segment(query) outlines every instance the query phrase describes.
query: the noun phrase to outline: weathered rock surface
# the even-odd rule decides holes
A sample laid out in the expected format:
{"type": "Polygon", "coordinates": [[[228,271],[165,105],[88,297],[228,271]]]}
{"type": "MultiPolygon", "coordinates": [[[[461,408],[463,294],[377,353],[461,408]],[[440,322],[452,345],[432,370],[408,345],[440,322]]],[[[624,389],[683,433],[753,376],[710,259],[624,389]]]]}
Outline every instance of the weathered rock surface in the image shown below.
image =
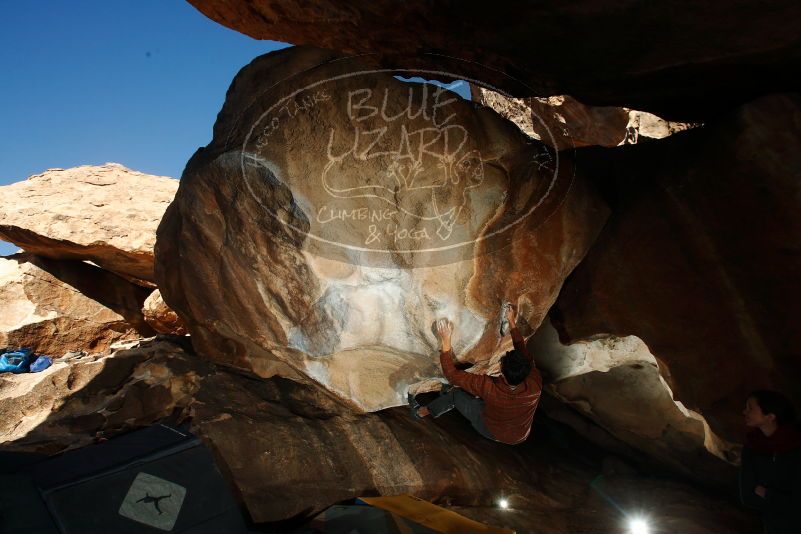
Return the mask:
{"type": "Polygon", "coordinates": [[[276,374],[302,380],[312,379],[365,411],[404,404],[408,386],[440,375],[432,324],[437,317],[448,316],[456,323],[455,350],[466,361],[486,360],[510,348],[511,341],[499,335],[500,307],[505,299],[519,305],[525,335],[532,333],[552,305],[564,279],[585,253],[605,221],[607,207],[554,151],[526,137],[497,114],[430,85],[404,83],[384,74],[349,75],[360,66],[328,52],[310,48],[293,48],[259,57],[236,76],[215,126],[213,143],[197,152],[185,169],[177,195],[158,229],[156,276],[164,300],[186,323],[196,349],[203,356],[268,377],[276,374]]]}
{"type": "Polygon", "coordinates": [[[436,3],[377,0],[344,3],[331,1],[309,3],[295,0],[188,0],[210,19],[255,38],[319,46],[352,54],[363,54],[370,60],[386,68],[415,68],[456,73],[456,78],[475,79],[519,97],[569,94],[588,105],[626,107],[647,111],[672,120],[699,121],[760,94],[798,89],[795,73],[801,63],[801,5],[789,0],[765,6],[742,0],[723,3],[710,0],[685,5],[673,3],[624,3],[592,0],[575,3],[525,3],[510,1],[487,3],[441,2],[436,3]]]}
{"type": "Polygon", "coordinates": [[[152,330],[145,322],[141,312],[142,305],[149,291],[107,271],[79,261],[65,261],[48,259],[25,253],[0,258],[0,347],[29,347],[37,353],[59,356],[70,350],[104,351],[112,342],[154,334],[152,330]]]}
{"type": "MultiPolygon", "coordinates": [[[[603,500],[603,494],[616,500],[621,507],[647,509],[658,524],[682,523],[692,532],[747,532],[755,523],[748,515],[718,500],[687,492],[688,487],[658,479],[647,481],[634,474],[610,474],[592,484],[601,467],[575,464],[583,447],[579,438],[566,436],[563,429],[552,429],[543,415],[536,423],[531,439],[524,446],[510,447],[478,439],[467,422],[454,414],[420,423],[411,420],[403,407],[372,414],[352,415],[327,407],[321,408],[316,393],[287,381],[272,380],[262,384],[232,379],[230,374],[217,373],[205,380],[192,411],[194,428],[210,442],[224,462],[256,521],[275,521],[360,495],[409,493],[454,507],[466,515],[520,532],[615,532],[621,516],[603,500]],[[501,495],[509,500],[512,512],[499,515],[495,506],[501,495]]],[[[591,465],[604,455],[584,445],[584,461],[591,465]]]]}
{"type": "Polygon", "coordinates": [[[623,144],[634,144],[641,138],[659,139],[690,128],[692,124],[666,121],[650,113],[619,107],[602,107],[586,106],[570,96],[511,98],[494,91],[471,84],[472,100],[490,107],[517,125],[525,134],[560,150],[589,146],[615,146],[623,144]]]}
{"type": "Polygon", "coordinates": [[[631,144],[637,143],[641,138],[650,139],[661,139],[682,131],[703,125],[700,123],[690,123],[671,121],[665,120],[651,113],[635,110],[629,110],[629,121],[626,129],[627,133],[626,143],[631,144]]]}
{"type": "Polygon", "coordinates": [[[7,450],[53,454],[62,450],[91,444],[98,434],[111,434],[151,423],[170,414],[176,407],[183,408],[189,404],[198,388],[201,374],[210,372],[207,364],[191,361],[178,344],[152,340],[144,343],[130,342],[132,348],[75,357],[58,357],[48,369],[41,372],[16,375],[0,374],[0,447],[7,450]]]}
{"type": "Polygon", "coordinates": [[[644,511],[660,527],[702,534],[745,533],[755,531],[756,520],[720,498],[705,496],[688,485],[665,479],[641,476],[608,457],[544,417],[538,418],[532,438],[524,446],[510,447],[477,438],[468,423],[451,413],[435,421],[414,422],[401,407],[374,414],[355,414],[324,391],[281,379],[257,380],[225,370],[183,352],[179,346],[163,339],[146,340],[134,347],[95,360],[60,362],[40,374],[0,376],[1,449],[6,450],[50,453],[92,442],[98,433],[107,437],[178,411],[191,418],[191,429],[213,449],[218,464],[255,522],[262,523],[312,514],[338,501],[364,495],[383,495],[407,492],[453,508],[470,517],[527,532],[562,534],[581,532],[612,532],[620,527],[620,513],[608,503],[610,499],[626,510],[644,511]],[[511,509],[500,514],[494,504],[501,495],[510,501],[511,509]],[[16,427],[10,423],[21,410],[26,416],[16,427]]]}
{"type": "MultiPolygon", "coordinates": [[[[657,361],[643,342],[635,336],[622,337],[598,336],[593,340],[562,346],[550,321],[545,320],[528,344],[548,384],[547,391],[603,428],[620,441],[649,456],[652,462],[704,484],[723,487],[736,477],[734,465],[739,461],[740,446],[719,439],[700,414],[687,409],[673,398],[671,389],[660,375],[657,361]]],[[[574,427],[581,434],[584,427],[580,424],[574,427]]]]}
{"type": "Polygon", "coordinates": [[[721,437],[737,441],[742,434],[741,410],[749,390],[765,387],[779,389],[801,402],[801,353],[796,339],[801,291],[797,273],[801,272],[801,123],[801,97],[795,93],[761,98],[704,127],[672,136],[658,142],[608,151],[579,149],[577,166],[595,177],[614,213],[588,255],[565,283],[552,316],[563,344],[609,336],[637,336],[647,344],[676,399],[689,409],[700,412],[721,437]]]}
{"type": "Polygon", "coordinates": [[[173,310],[168,307],[161,296],[160,290],[156,289],[148,296],[143,305],[142,312],[145,320],[156,332],[168,334],[181,335],[186,335],[187,331],[183,322],[173,310]]]}
{"type": "Polygon", "coordinates": [[[0,187],[0,239],[11,242],[29,252],[56,259],[87,260],[142,285],[153,287],[153,251],[156,229],[165,209],[171,201],[179,184],[172,178],[150,175],[130,170],[119,164],[108,163],[101,166],[81,166],[69,169],[52,169],[11,185],[0,187]]]}

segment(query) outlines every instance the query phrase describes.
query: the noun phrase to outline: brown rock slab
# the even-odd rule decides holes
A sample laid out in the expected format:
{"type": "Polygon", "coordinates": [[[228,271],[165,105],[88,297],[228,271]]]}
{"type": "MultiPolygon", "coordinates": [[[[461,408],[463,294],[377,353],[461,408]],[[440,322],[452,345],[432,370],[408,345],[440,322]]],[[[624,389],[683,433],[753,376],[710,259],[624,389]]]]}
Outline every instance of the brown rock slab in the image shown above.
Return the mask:
{"type": "MultiPolygon", "coordinates": [[[[650,463],[663,465],[670,472],[679,473],[702,484],[722,488],[727,486],[736,478],[735,465],[739,462],[740,446],[723,440],[713,432],[701,414],[688,409],[680,402],[675,401],[671,389],[660,375],[658,362],[644,342],[636,336],[597,336],[592,340],[562,346],[550,321],[545,321],[530,341],[529,348],[536,357],[537,365],[547,382],[546,391],[590,420],[633,449],[650,456],[650,463]]],[[[572,421],[563,420],[583,435],[585,424],[571,425],[572,421]]]]}
{"type": "Polygon", "coordinates": [[[796,341],[801,284],[796,283],[801,266],[801,222],[797,216],[801,204],[801,97],[795,93],[760,98],[717,120],[657,142],[609,151],[582,148],[577,155],[577,167],[594,176],[614,212],[597,242],[563,287],[552,316],[563,343],[595,339],[599,336],[637,336],[647,344],[676,400],[704,416],[713,430],[725,439],[738,441],[744,430],[740,413],[749,390],[765,387],[780,389],[800,403],[801,354],[796,341]]]}
{"type": "Polygon", "coordinates": [[[157,288],[148,296],[143,305],[142,312],[145,320],[156,332],[168,334],[182,335],[186,335],[187,331],[183,322],[173,310],[168,307],[161,296],[160,292],[157,288]]]}
{"type": "Polygon", "coordinates": [[[140,309],[149,291],[100,268],[82,262],[54,260],[24,253],[0,258],[0,302],[2,306],[0,317],[0,347],[29,347],[36,353],[59,356],[70,350],[81,350],[89,352],[102,352],[115,342],[154,334],[152,330],[145,322],[140,309]]]}
{"type": "Polygon", "coordinates": [[[472,99],[492,108],[504,117],[515,123],[525,134],[559,150],[563,150],[586,146],[602,146],[611,147],[623,144],[636,144],[641,138],[659,139],[690,128],[693,124],[667,121],[649,113],[621,107],[587,106],[569,96],[515,98],[507,97],[495,91],[470,84],[472,99]]]}
{"type": "Polygon", "coordinates": [[[516,97],[570,95],[589,105],[626,107],[647,111],[672,120],[699,121],[761,94],[798,88],[795,74],[801,62],[801,44],[798,39],[801,22],[801,6],[790,0],[771,4],[771,8],[743,0],[724,2],[705,0],[686,6],[670,3],[624,3],[593,0],[576,3],[496,2],[435,2],[356,1],[345,4],[328,0],[311,4],[297,0],[189,0],[192,5],[213,20],[252,37],[324,47],[350,54],[363,55],[376,65],[392,69],[416,69],[421,76],[429,78],[443,72],[455,73],[455,78],[478,80],[486,87],[501,89],[516,97]]]}
{"type": "Polygon", "coordinates": [[[195,362],[190,366],[188,358],[177,344],[152,339],[130,344],[133,348],[114,350],[109,353],[59,358],[43,372],[14,375],[0,373],[0,446],[5,450],[52,453],[91,444],[98,435],[110,435],[148,424],[171,414],[174,409],[184,407],[189,403],[203,373],[209,372],[202,362],[195,362]]]}
{"type": "Polygon", "coordinates": [[[214,452],[217,464],[254,522],[263,523],[311,515],[339,501],[359,496],[411,493],[479,520],[525,532],[564,534],[580,532],[614,532],[624,519],[611,500],[623,509],[646,513],[656,527],[680,525],[682,532],[721,534],[753,532],[757,520],[719,497],[707,495],[692,486],[664,478],[646,477],[619,467],[616,472],[601,467],[611,461],[574,434],[543,417],[537,419],[533,436],[525,445],[512,447],[479,439],[466,421],[451,413],[435,421],[414,422],[404,409],[391,409],[379,413],[357,414],[322,390],[282,379],[258,380],[214,366],[187,353],[166,337],[148,340],[103,357],[62,361],[40,374],[0,376],[0,448],[7,451],[52,452],[91,444],[97,434],[110,437],[178,411],[191,418],[191,428],[214,452]],[[510,510],[498,510],[497,501],[501,496],[509,500],[510,510]]]}
{"type": "Polygon", "coordinates": [[[101,166],[82,166],[69,169],[52,169],[23,181],[0,187],[0,202],[3,206],[0,216],[0,239],[11,242],[29,252],[56,259],[89,260],[99,266],[142,285],[154,287],[153,266],[153,249],[155,242],[155,231],[167,205],[171,202],[179,183],[170,177],[155,176],[133,171],[115,163],[108,163],[101,166]]]}
{"type": "Polygon", "coordinates": [[[604,223],[608,208],[581,177],[573,175],[571,162],[547,147],[524,136],[508,121],[437,86],[402,82],[385,73],[364,72],[365,66],[322,50],[299,46],[259,57],[236,76],[216,124],[213,142],[195,154],[184,172],[179,190],[158,229],[156,276],[163,299],[185,322],[199,355],[267,377],[277,375],[315,382],[366,411],[405,404],[408,386],[440,376],[432,323],[442,315],[456,323],[455,350],[466,361],[486,361],[512,346],[499,333],[500,310],[504,299],[518,304],[526,336],[536,328],[553,303],[565,277],[581,259],[604,223]]]}
{"type": "Polygon", "coordinates": [[[611,498],[624,510],[646,511],[654,525],[675,524],[697,533],[749,532],[757,521],[722,498],[705,495],[688,485],[657,478],[646,479],[635,473],[610,473],[599,478],[598,452],[567,431],[544,418],[537,419],[531,439],[523,446],[511,447],[478,439],[468,423],[453,413],[434,421],[414,422],[402,407],[369,414],[353,414],[329,404],[324,409],[317,403],[319,392],[283,379],[245,382],[226,372],[207,377],[192,409],[194,430],[210,442],[255,522],[269,522],[313,513],[329,504],[363,495],[411,494],[454,509],[468,517],[521,532],[567,533],[584,532],[615,532],[626,521],[606,498],[611,498]],[[501,497],[508,499],[511,510],[501,511],[496,505],[501,497]]]}

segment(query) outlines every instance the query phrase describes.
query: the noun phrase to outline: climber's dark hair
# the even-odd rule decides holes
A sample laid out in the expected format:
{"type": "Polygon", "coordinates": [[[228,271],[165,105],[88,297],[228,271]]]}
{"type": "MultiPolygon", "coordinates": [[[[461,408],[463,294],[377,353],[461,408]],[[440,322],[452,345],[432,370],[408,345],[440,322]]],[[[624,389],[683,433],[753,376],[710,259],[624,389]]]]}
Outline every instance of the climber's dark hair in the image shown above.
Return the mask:
{"type": "Polygon", "coordinates": [[[511,385],[516,385],[521,383],[527,378],[531,371],[531,364],[525,356],[515,349],[507,352],[505,356],[501,360],[501,371],[507,382],[511,385]]]}
{"type": "Polygon", "coordinates": [[[792,403],[786,396],[779,392],[771,390],[758,390],[752,392],[748,397],[755,399],[764,415],[774,414],[776,421],[779,426],[796,422],[796,411],[792,403]]]}

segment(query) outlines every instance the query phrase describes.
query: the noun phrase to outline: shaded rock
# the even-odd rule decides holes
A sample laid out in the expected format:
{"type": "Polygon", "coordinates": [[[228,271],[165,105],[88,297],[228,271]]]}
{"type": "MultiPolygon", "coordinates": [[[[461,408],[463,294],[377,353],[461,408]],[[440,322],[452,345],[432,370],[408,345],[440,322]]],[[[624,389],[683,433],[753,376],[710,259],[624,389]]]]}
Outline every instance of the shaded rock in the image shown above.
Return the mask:
{"type": "Polygon", "coordinates": [[[724,501],[704,496],[682,484],[664,480],[614,475],[592,482],[602,469],[597,449],[585,448],[580,439],[558,428],[544,418],[536,420],[532,438],[524,446],[510,447],[477,438],[468,423],[455,414],[421,423],[411,420],[403,407],[372,414],[358,415],[319,409],[308,388],[278,379],[262,382],[235,380],[231,374],[219,373],[207,378],[192,409],[194,429],[210,442],[236,485],[254,521],[272,521],[311,513],[334,502],[365,495],[409,493],[451,507],[472,518],[524,532],[569,533],[582,532],[615,532],[622,518],[604,498],[604,493],[624,507],[645,510],[660,524],[679,522],[698,532],[747,532],[754,527],[755,519],[724,501]],[[509,500],[511,510],[500,515],[496,506],[501,495],[509,500]]]}
{"type": "Polygon", "coordinates": [[[796,280],[801,267],[801,222],[797,215],[801,206],[801,96],[789,94],[760,98],[724,118],[654,143],[607,151],[579,149],[576,165],[592,176],[615,212],[588,255],[565,283],[552,316],[564,344],[610,336],[637,336],[647,344],[675,398],[690,410],[700,412],[720,437],[738,442],[742,432],[741,409],[749,391],[763,387],[779,389],[801,402],[801,353],[795,340],[801,287],[796,280]]]}
{"type": "Polygon", "coordinates": [[[637,472],[647,472],[655,470],[659,465],[654,459],[620,440],[598,424],[550,393],[550,388],[546,388],[541,398],[538,408],[540,415],[544,414],[550,419],[570,428],[574,432],[579,435],[596,449],[604,451],[608,456],[604,458],[603,474],[608,474],[616,471],[615,467],[622,461],[628,466],[621,471],[628,473],[632,468],[637,472]]]}
{"type": "Polygon", "coordinates": [[[207,364],[198,361],[191,364],[179,345],[151,340],[127,349],[73,359],[59,359],[50,367],[42,372],[18,375],[0,374],[0,442],[4,450],[52,453],[93,443],[97,435],[116,433],[148,424],[170,415],[175,408],[187,407],[197,389],[201,375],[209,372],[207,364]]]}
{"type": "Polygon", "coordinates": [[[29,252],[56,259],[90,260],[97,265],[142,285],[153,287],[153,249],[155,242],[155,231],[167,205],[171,202],[178,185],[176,180],[166,177],[149,175],[131,170],[115,163],[108,163],[102,166],[82,166],[69,169],[52,169],[11,185],[0,187],[0,203],[5,207],[0,214],[0,239],[11,242],[29,252]]]}
{"type": "Polygon", "coordinates": [[[275,375],[315,381],[366,411],[405,404],[408,386],[440,376],[433,325],[435,318],[448,315],[456,325],[455,350],[466,361],[486,360],[511,348],[511,339],[499,336],[500,305],[506,299],[519,305],[524,334],[529,335],[545,316],[569,271],[578,263],[604,223],[608,208],[580,177],[573,176],[571,163],[540,143],[528,139],[499,115],[436,86],[405,83],[385,74],[351,74],[364,69],[329,52],[310,48],[293,48],[259,57],[235,77],[217,121],[213,142],[196,153],[185,169],[178,192],[158,229],[156,276],[164,300],[185,322],[199,355],[267,377],[275,375]]]}
{"type": "Polygon", "coordinates": [[[683,531],[713,534],[751,532],[757,521],[719,497],[705,496],[686,484],[658,478],[613,474],[596,477],[611,460],[568,430],[539,417],[531,441],[515,448],[479,439],[466,421],[452,414],[421,423],[411,420],[403,408],[370,414],[355,414],[323,390],[280,379],[258,380],[219,368],[185,353],[178,346],[164,339],[145,341],[92,362],[57,365],[41,374],[0,377],[0,412],[6,422],[20,408],[30,417],[10,434],[6,423],[0,438],[2,450],[53,452],[89,442],[99,431],[108,436],[176,411],[191,417],[191,430],[203,439],[255,523],[308,516],[336,502],[362,495],[384,495],[408,492],[491,524],[515,528],[518,532],[573,533],[582,531],[613,532],[622,519],[608,499],[627,510],[644,510],[661,525],[681,524],[683,531]],[[512,508],[500,514],[495,505],[501,495],[508,499],[512,508]],[[50,409],[55,410],[34,423],[33,419],[50,409]],[[23,437],[22,425],[31,427],[23,437]]]}
{"type": "Polygon", "coordinates": [[[634,144],[642,137],[656,139],[663,138],[694,126],[686,123],[669,122],[649,113],[621,107],[600,107],[586,106],[570,96],[511,98],[491,90],[470,84],[472,99],[490,107],[514,123],[526,134],[560,150],[594,145],[611,147],[627,143],[634,144]]]}
{"type": "Polygon", "coordinates": [[[609,336],[565,346],[559,343],[558,334],[546,320],[529,343],[532,351],[536,355],[538,365],[550,382],[547,388],[550,393],[585,416],[634,449],[651,457],[651,462],[661,464],[668,470],[704,484],[723,487],[736,479],[735,463],[739,460],[739,446],[725,441],[714,434],[702,416],[684,407],[681,402],[674,401],[671,389],[660,375],[657,361],[642,341],[635,336],[620,338],[609,336]]]}
{"type": "Polygon", "coordinates": [[[187,335],[187,330],[182,321],[174,311],[168,307],[162,298],[160,292],[157,288],[148,296],[143,305],[142,312],[145,320],[156,332],[169,334],[182,335],[187,335]]]}
{"type": "Polygon", "coordinates": [[[53,260],[25,253],[0,258],[0,300],[2,307],[0,318],[0,346],[27,347],[38,353],[59,356],[68,350],[103,351],[113,342],[154,334],[152,330],[145,322],[140,310],[149,290],[133,284],[109,272],[82,262],[53,260]]]}
{"type": "Polygon", "coordinates": [[[636,517],[645,518],[653,531],[701,534],[734,533],[759,533],[760,527],[757,520],[728,502],[689,490],[687,486],[673,481],[619,474],[601,475],[591,481],[583,481],[580,487],[564,487],[563,491],[575,491],[574,510],[544,510],[540,508],[521,508],[502,510],[497,507],[479,507],[453,506],[454,511],[489,524],[504,524],[519,533],[603,533],[630,532],[629,518],[636,517]]]}
{"type": "Polygon", "coordinates": [[[801,6],[791,0],[774,3],[769,8],[743,0],[723,3],[712,1],[695,2],[690,6],[667,3],[630,3],[587,1],[576,3],[525,3],[510,1],[492,3],[422,2],[361,1],[344,4],[330,1],[310,3],[293,0],[189,0],[192,5],[213,20],[255,38],[319,46],[351,54],[362,54],[375,64],[391,69],[416,69],[424,77],[440,75],[442,71],[455,73],[455,78],[476,80],[519,97],[569,94],[588,105],[626,107],[647,111],[672,120],[696,121],[714,116],[721,110],[766,93],[798,89],[795,73],[801,63],[801,6]]]}

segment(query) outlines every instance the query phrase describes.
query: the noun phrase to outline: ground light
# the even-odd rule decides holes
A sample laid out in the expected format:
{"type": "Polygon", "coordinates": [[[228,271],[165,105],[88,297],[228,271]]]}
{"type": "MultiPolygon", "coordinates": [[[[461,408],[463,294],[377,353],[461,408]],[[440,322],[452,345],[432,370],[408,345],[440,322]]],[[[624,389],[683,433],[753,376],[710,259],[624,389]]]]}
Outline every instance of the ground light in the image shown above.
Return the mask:
{"type": "Polygon", "coordinates": [[[498,506],[502,509],[508,509],[509,505],[508,499],[502,498],[498,501],[498,506]]]}
{"type": "Polygon", "coordinates": [[[628,534],[650,534],[651,530],[648,523],[645,519],[641,518],[633,518],[628,520],[628,534]]]}

